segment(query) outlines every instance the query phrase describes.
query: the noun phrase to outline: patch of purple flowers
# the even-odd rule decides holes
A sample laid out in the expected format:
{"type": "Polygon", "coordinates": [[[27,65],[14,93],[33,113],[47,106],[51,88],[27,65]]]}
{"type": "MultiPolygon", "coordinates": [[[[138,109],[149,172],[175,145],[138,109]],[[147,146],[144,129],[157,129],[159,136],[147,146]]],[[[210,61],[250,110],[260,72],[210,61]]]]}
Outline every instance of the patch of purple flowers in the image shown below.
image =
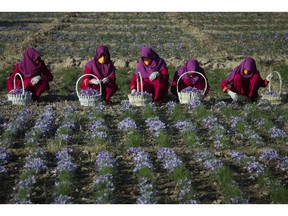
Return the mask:
{"type": "Polygon", "coordinates": [[[151,159],[148,153],[142,150],[138,147],[133,147],[129,149],[128,148],[128,153],[131,154],[132,154],[135,165],[133,172],[136,172],[144,168],[147,168],[152,169],[153,167],[151,160],[151,159]]]}
{"type": "Polygon", "coordinates": [[[259,158],[261,159],[259,160],[266,161],[275,161],[280,159],[278,153],[275,149],[268,149],[262,153],[259,158]]]}
{"type": "Polygon", "coordinates": [[[191,93],[202,94],[204,93],[204,91],[200,89],[198,89],[194,87],[189,86],[185,88],[180,92],[188,93],[191,92],[191,93]]]}
{"type": "Polygon", "coordinates": [[[102,175],[94,179],[93,183],[96,191],[98,195],[96,201],[96,203],[101,204],[107,204],[111,203],[111,195],[115,189],[112,179],[113,181],[113,175],[109,173],[102,175]]]}
{"type": "Polygon", "coordinates": [[[265,165],[262,164],[256,161],[252,161],[248,162],[244,168],[246,169],[249,174],[250,174],[249,179],[254,179],[256,178],[264,172],[266,168],[265,165]]]}
{"type": "Polygon", "coordinates": [[[128,100],[122,100],[121,103],[120,111],[128,111],[132,109],[133,108],[131,104],[130,104],[128,100]]]}
{"type": "Polygon", "coordinates": [[[77,166],[74,162],[74,160],[71,155],[71,154],[73,150],[68,148],[61,151],[56,154],[56,158],[58,159],[56,170],[59,172],[65,171],[66,172],[75,172],[77,166]]]}
{"type": "Polygon", "coordinates": [[[122,120],[122,121],[118,123],[118,129],[124,131],[129,131],[135,129],[137,129],[137,126],[135,120],[134,120],[129,117],[126,118],[122,120]]]}
{"type": "Polygon", "coordinates": [[[131,96],[138,96],[142,95],[146,97],[152,97],[152,94],[148,93],[145,91],[142,93],[143,92],[138,92],[136,91],[132,93],[131,96]]]}
{"type": "Polygon", "coordinates": [[[157,153],[157,159],[162,161],[162,166],[170,172],[174,172],[173,171],[175,168],[183,165],[183,163],[176,154],[173,149],[165,147],[161,148],[160,148],[157,153]]]}
{"type": "Polygon", "coordinates": [[[72,197],[68,196],[69,195],[65,195],[59,194],[61,195],[56,196],[54,200],[54,203],[57,204],[69,204],[73,203],[70,201],[72,201],[72,197]]]}
{"type": "Polygon", "coordinates": [[[204,168],[213,172],[217,172],[217,170],[218,168],[223,166],[223,162],[221,160],[215,159],[211,159],[204,161],[203,166],[204,168]]]}
{"type": "Polygon", "coordinates": [[[176,127],[178,130],[183,131],[191,131],[195,132],[197,130],[195,125],[190,121],[186,120],[188,121],[181,121],[175,122],[177,123],[173,126],[176,127]]]}
{"type": "Polygon", "coordinates": [[[99,152],[97,156],[96,163],[95,163],[99,170],[102,170],[104,168],[112,168],[112,169],[114,168],[116,164],[116,160],[114,160],[111,154],[112,153],[106,152],[99,152]]]}
{"type": "Polygon", "coordinates": [[[165,123],[161,122],[158,117],[153,117],[155,118],[150,118],[145,120],[146,125],[149,129],[152,135],[152,136],[157,137],[159,137],[160,133],[162,129],[165,129],[165,123]]]}
{"type": "Polygon", "coordinates": [[[287,138],[287,134],[285,133],[286,132],[276,127],[272,127],[269,131],[270,131],[271,137],[272,138],[287,138]]]}
{"type": "Polygon", "coordinates": [[[193,109],[202,105],[203,104],[201,100],[190,100],[187,104],[188,109],[193,109]]]}
{"type": "Polygon", "coordinates": [[[80,95],[80,96],[84,97],[83,96],[85,97],[86,96],[99,96],[100,94],[100,92],[92,88],[88,88],[84,90],[82,88],[80,95]]]}

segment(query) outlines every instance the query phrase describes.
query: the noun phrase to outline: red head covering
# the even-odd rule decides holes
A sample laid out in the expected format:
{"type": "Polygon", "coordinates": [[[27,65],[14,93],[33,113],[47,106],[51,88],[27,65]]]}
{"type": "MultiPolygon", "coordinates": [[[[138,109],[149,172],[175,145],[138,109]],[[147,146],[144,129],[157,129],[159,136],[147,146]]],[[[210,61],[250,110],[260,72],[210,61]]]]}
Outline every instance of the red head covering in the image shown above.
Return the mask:
{"type": "Polygon", "coordinates": [[[255,74],[259,74],[259,71],[257,70],[256,63],[254,59],[250,57],[246,57],[237,67],[235,67],[229,76],[226,80],[229,82],[231,82],[236,74],[240,73],[242,77],[246,78],[250,78],[255,74]],[[249,73],[251,74],[246,75],[245,76],[244,71],[245,69],[251,72],[249,73]]]}
{"type": "MultiPolygon", "coordinates": [[[[199,72],[205,76],[206,77],[204,70],[201,66],[200,68],[199,62],[195,59],[189,59],[184,65],[178,69],[177,74],[177,79],[184,73],[190,71],[195,71],[199,72]]],[[[189,73],[188,75],[184,75],[182,78],[190,79],[190,80],[194,86],[197,83],[201,75],[197,74],[193,74],[192,78],[189,73]]]]}
{"type": "Polygon", "coordinates": [[[20,71],[24,77],[29,78],[34,76],[39,72],[42,65],[41,61],[40,60],[39,64],[35,64],[35,60],[37,60],[40,56],[38,52],[33,48],[28,48],[24,53],[24,58],[18,65],[20,71]]]}
{"type": "Polygon", "coordinates": [[[148,47],[143,47],[141,50],[141,52],[139,62],[135,71],[135,73],[136,73],[140,72],[143,78],[146,78],[150,76],[152,72],[159,71],[166,67],[166,62],[161,58],[159,56],[155,51],[148,47]],[[148,66],[144,64],[143,59],[145,57],[151,59],[152,61],[151,65],[148,66]]]}
{"type": "Polygon", "coordinates": [[[102,45],[97,47],[94,57],[94,59],[90,61],[85,65],[90,68],[96,76],[103,78],[109,76],[111,73],[116,71],[116,69],[113,64],[113,63],[110,58],[110,55],[108,47],[102,45]],[[98,60],[102,55],[106,55],[107,57],[107,59],[105,63],[103,64],[99,63],[98,60]]]}

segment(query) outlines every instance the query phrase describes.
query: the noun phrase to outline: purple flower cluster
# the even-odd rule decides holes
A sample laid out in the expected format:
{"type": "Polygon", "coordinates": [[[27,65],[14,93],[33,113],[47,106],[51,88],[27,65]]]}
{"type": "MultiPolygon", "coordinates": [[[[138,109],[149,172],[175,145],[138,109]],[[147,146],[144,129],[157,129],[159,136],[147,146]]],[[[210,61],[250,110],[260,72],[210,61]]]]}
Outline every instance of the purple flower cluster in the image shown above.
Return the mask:
{"type": "Polygon", "coordinates": [[[53,128],[57,115],[53,110],[52,107],[49,106],[45,112],[39,116],[33,129],[31,130],[35,129],[40,136],[41,137],[47,137],[49,134],[53,129],[53,128]]]}
{"type": "Polygon", "coordinates": [[[120,122],[118,124],[118,129],[124,131],[129,131],[135,129],[137,129],[137,126],[135,120],[134,120],[129,117],[126,118],[120,122]]]}
{"type": "Polygon", "coordinates": [[[280,92],[270,91],[264,91],[264,94],[267,95],[276,96],[280,95],[280,92]]]}
{"type": "Polygon", "coordinates": [[[131,96],[138,96],[143,95],[145,97],[152,97],[152,94],[149,93],[144,91],[142,95],[142,92],[138,92],[136,91],[132,93],[131,96]]]}
{"type": "Polygon", "coordinates": [[[63,171],[68,172],[72,172],[72,173],[76,171],[77,166],[74,162],[74,160],[71,155],[71,153],[74,151],[71,149],[67,148],[57,153],[56,155],[57,161],[58,159],[56,170],[57,171],[61,173],[63,171]]]}
{"type": "MultiPolygon", "coordinates": [[[[250,174],[249,179],[254,179],[256,178],[264,172],[266,168],[265,165],[262,164],[256,161],[256,158],[252,156],[248,156],[243,153],[233,151],[229,153],[231,157],[234,162],[239,165],[243,165],[244,169],[250,174]]],[[[261,158],[268,158],[270,159],[276,155],[275,154],[275,152],[269,150],[264,154],[262,154],[261,158]],[[270,156],[273,155],[274,155],[274,156],[270,156]]]]}
{"type": "Polygon", "coordinates": [[[173,149],[165,147],[161,148],[160,148],[157,153],[157,159],[162,161],[162,166],[170,172],[173,172],[175,168],[183,165],[183,163],[176,154],[173,149]]]}
{"type": "Polygon", "coordinates": [[[250,174],[249,179],[254,179],[256,178],[264,172],[266,168],[265,165],[262,164],[256,161],[252,161],[248,162],[244,168],[246,169],[249,174],[250,174]]]}
{"type": "Polygon", "coordinates": [[[276,127],[272,127],[269,131],[270,131],[271,137],[272,138],[287,138],[287,134],[285,133],[286,132],[276,127]]]}
{"type": "Polygon", "coordinates": [[[187,86],[189,87],[184,88],[181,92],[187,93],[191,93],[189,92],[198,94],[202,94],[205,92],[203,90],[195,88],[196,87],[187,86]]]}
{"type": "Polygon", "coordinates": [[[21,134],[27,130],[29,128],[27,128],[31,123],[29,120],[34,113],[32,110],[26,109],[24,111],[18,112],[14,114],[13,120],[8,123],[4,123],[4,125],[3,126],[6,131],[15,136],[21,134]],[[27,124],[28,123],[30,124],[27,124]]]}
{"type": "Polygon", "coordinates": [[[149,129],[152,135],[152,136],[157,137],[159,137],[160,133],[162,129],[165,129],[165,123],[161,122],[158,117],[153,117],[155,118],[150,118],[145,120],[146,125],[149,129]]]}
{"type": "Polygon", "coordinates": [[[275,149],[268,149],[262,153],[259,158],[260,160],[265,161],[269,161],[267,162],[272,161],[278,160],[280,159],[278,153],[275,149]]]}
{"type": "Polygon", "coordinates": [[[97,159],[95,163],[97,167],[100,174],[99,176],[96,176],[93,182],[97,197],[96,203],[103,204],[111,203],[112,202],[111,198],[112,194],[115,189],[113,182],[113,176],[112,172],[114,171],[116,164],[116,160],[113,159],[112,155],[108,152],[101,152],[97,154],[97,159]]]}
{"type": "Polygon", "coordinates": [[[211,153],[207,151],[202,151],[204,152],[199,152],[195,153],[195,161],[199,163],[199,162],[203,162],[210,159],[214,158],[215,156],[211,153]]]}
{"type": "Polygon", "coordinates": [[[190,100],[187,104],[188,109],[193,109],[202,105],[203,104],[201,100],[190,100]]]}
{"type": "Polygon", "coordinates": [[[110,168],[114,169],[115,165],[116,165],[116,161],[113,159],[112,155],[108,152],[99,152],[97,158],[96,163],[95,163],[99,170],[100,171],[105,168],[110,168]]]}
{"type": "Polygon", "coordinates": [[[148,179],[143,177],[142,177],[140,178],[139,179],[140,195],[137,199],[137,204],[152,204],[156,203],[155,190],[155,189],[152,183],[150,183],[148,179]]]}
{"type": "Polygon", "coordinates": [[[68,196],[69,195],[65,195],[59,194],[61,195],[56,196],[54,200],[54,203],[57,204],[71,204],[72,202],[72,197],[68,196]]]}
{"type": "MultiPolygon", "coordinates": [[[[139,204],[151,204],[155,203],[155,190],[153,184],[152,185],[150,178],[149,180],[147,176],[141,176],[139,179],[140,195],[136,202],[139,204]]],[[[138,147],[133,147],[128,150],[128,154],[132,154],[135,166],[133,170],[134,174],[142,170],[143,169],[148,169],[152,170],[153,168],[152,162],[150,157],[149,154],[142,150],[138,147]]]]}
{"type": "Polygon", "coordinates": [[[82,88],[80,95],[80,96],[84,97],[83,96],[85,97],[86,96],[99,96],[100,94],[100,92],[92,88],[88,88],[84,90],[82,88]]]}
{"type": "Polygon", "coordinates": [[[73,114],[75,110],[78,110],[79,108],[75,106],[69,106],[64,109],[66,113],[64,113],[65,117],[64,121],[62,123],[58,128],[55,135],[55,138],[59,140],[61,144],[63,142],[67,144],[71,142],[72,141],[74,132],[78,129],[79,125],[77,123],[77,116],[74,114],[73,114]]]}
{"type": "Polygon", "coordinates": [[[43,149],[39,149],[34,152],[34,153],[30,155],[26,158],[26,162],[24,166],[24,168],[25,168],[31,171],[36,174],[37,173],[39,173],[47,169],[47,166],[44,164],[46,163],[44,159],[45,155],[45,153],[43,149]]]}
{"type": "Polygon", "coordinates": [[[131,104],[130,105],[129,100],[122,100],[121,103],[120,111],[128,111],[132,109],[133,108],[131,104]]]}
{"type": "Polygon", "coordinates": [[[96,201],[96,203],[101,204],[107,204],[111,203],[111,195],[115,189],[113,182],[113,175],[109,173],[102,175],[94,179],[93,183],[96,191],[98,195],[96,201]]]}
{"type": "Polygon", "coordinates": [[[202,120],[202,121],[207,128],[213,129],[215,125],[222,124],[223,124],[223,120],[217,116],[215,115],[209,115],[208,117],[202,120]]]}
{"type": "Polygon", "coordinates": [[[188,121],[179,121],[173,126],[176,128],[181,131],[191,131],[196,132],[197,128],[196,127],[192,122],[187,120],[188,121]]]}
{"type": "Polygon", "coordinates": [[[9,155],[5,149],[0,147],[0,165],[3,164],[7,163],[9,159],[9,155]]]}
{"type": "Polygon", "coordinates": [[[286,157],[281,157],[280,159],[280,163],[279,167],[281,171],[287,171],[288,169],[288,156],[284,156],[286,157]]]}
{"type": "Polygon", "coordinates": [[[223,162],[221,160],[215,159],[211,159],[204,161],[203,166],[204,168],[213,172],[217,172],[217,170],[218,168],[223,166],[223,162]]]}
{"type": "Polygon", "coordinates": [[[93,120],[90,124],[88,128],[88,129],[91,134],[91,136],[93,139],[98,138],[108,139],[108,135],[106,131],[109,129],[106,127],[104,123],[104,119],[99,119],[101,120],[93,120]]]}
{"type": "Polygon", "coordinates": [[[195,153],[195,161],[202,164],[204,168],[205,169],[209,170],[213,172],[217,172],[218,168],[223,166],[223,162],[220,160],[216,159],[215,155],[207,151],[203,151],[205,152],[199,152],[195,153]]]}
{"type": "Polygon", "coordinates": [[[246,154],[239,152],[233,151],[229,153],[232,160],[234,162],[237,164],[241,164],[241,160],[242,161],[249,158],[246,154]]]}
{"type": "MultiPolygon", "coordinates": [[[[17,87],[19,88],[16,88],[11,92],[8,94],[17,95],[18,94],[22,94],[23,92],[23,88],[21,87],[17,87]]],[[[33,94],[31,92],[24,90],[24,94],[33,94]]]]}
{"type": "Polygon", "coordinates": [[[19,204],[31,204],[31,192],[33,187],[36,182],[36,179],[34,175],[30,175],[25,178],[26,179],[21,179],[18,183],[13,189],[15,193],[13,196],[13,199],[14,203],[19,204]]]}
{"type": "Polygon", "coordinates": [[[175,109],[176,105],[177,104],[173,101],[168,101],[165,106],[167,110],[172,111],[175,109]]]}
{"type": "Polygon", "coordinates": [[[8,163],[9,158],[9,154],[7,153],[5,149],[0,147],[0,177],[3,174],[7,173],[7,171],[5,167],[4,168],[4,164],[8,163]]]}
{"type": "Polygon", "coordinates": [[[135,172],[135,173],[144,168],[153,169],[153,167],[151,159],[148,153],[142,150],[138,147],[133,147],[129,149],[128,148],[128,153],[131,154],[132,154],[135,165],[133,172],[135,172]]]}

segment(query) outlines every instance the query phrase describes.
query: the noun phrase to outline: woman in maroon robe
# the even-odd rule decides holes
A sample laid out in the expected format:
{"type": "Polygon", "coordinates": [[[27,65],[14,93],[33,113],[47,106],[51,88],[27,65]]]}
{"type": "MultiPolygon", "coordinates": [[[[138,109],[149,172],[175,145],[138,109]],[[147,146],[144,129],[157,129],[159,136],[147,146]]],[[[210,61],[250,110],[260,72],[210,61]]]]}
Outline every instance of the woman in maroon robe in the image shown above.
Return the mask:
{"type": "MultiPolygon", "coordinates": [[[[189,71],[195,71],[201,73],[206,78],[207,84],[207,88],[205,92],[205,97],[208,93],[210,88],[204,69],[200,67],[199,62],[195,59],[190,59],[182,66],[175,72],[173,80],[171,86],[171,93],[175,95],[178,99],[177,89],[176,84],[177,86],[177,81],[182,74],[189,71]]],[[[204,78],[200,75],[196,73],[190,73],[190,74],[183,75],[179,81],[178,91],[179,90],[180,91],[190,86],[198,89],[203,90],[205,89],[205,82],[204,78]]]]}
{"type": "Polygon", "coordinates": [[[84,74],[92,74],[96,76],[99,80],[99,81],[96,79],[91,76],[87,76],[83,77],[81,86],[83,90],[88,88],[89,87],[90,87],[96,90],[100,90],[99,82],[100,80],[102,87],[102,98],[107,104],[111,104],[111,102],[110,98],[115,94],[118,89],[118,85],[116,83],[116,69],[113,64],[113,63],[110,58],[110,53],[108,47],[106,46],[101,45],[96,48],[96,51],[93,60],[89,61],[86,65],[85,67],[84,74]]]}
{"type": "Polygon", "coordinates": [[[273,76],[271,74],[266,77],[266,79],[262,79],[258,70],[257,71],[256,63],[254,59],[250,57],[246,57],[238,66],[234,68],[234,69],[227,78],[220,83],[223,92],[227,92],[231,97],[233,101],[237,101],[238,99],[238,95],[246,96],[248,98],[252,101],[256,100],[258,96],[258,91],[260,87],[266,87],[273,76]]]}
{"type": "MultiPolygon", "coordinates": [[[[137,67],[130,83],[130,87],[131,93],[135,92],[137,88],[137,78],[139,77],[138,72],[140,72],[142,76],[143,80],[143,91],[152,94],[153,101],[164,102],[168,94],[169,82],[168,83],[169,77],[168,70],[166,66],[166,62],[161,58],[159,56],[155,51],[148,47],[142,47],[140,57],[137,67]]],[[[141,89],[140,82],[138,84],[139,89],[141,89]]]]}
{"type": "MultiPolygon", "coordinates": [[[[15,65],[14,70],[12,74],[9,78],[7,82],[7,87],[9,92],[13,91],[14,87],[13,82],[15,74],[19,72],[22,76],[24,84],[24,90],[32,92],[32,100],[37,101],[42,93],[50,89],[49,82],[53,80],[53,76],[50,71],[45,64],[43,60],[42,61],[39,54],[34,48],[28,48],[24,53],[24,58],[20,63],[15,65]]],[[[21,81],[19,77],[16,77],[16,88],[21,87],[21,81]]]]}

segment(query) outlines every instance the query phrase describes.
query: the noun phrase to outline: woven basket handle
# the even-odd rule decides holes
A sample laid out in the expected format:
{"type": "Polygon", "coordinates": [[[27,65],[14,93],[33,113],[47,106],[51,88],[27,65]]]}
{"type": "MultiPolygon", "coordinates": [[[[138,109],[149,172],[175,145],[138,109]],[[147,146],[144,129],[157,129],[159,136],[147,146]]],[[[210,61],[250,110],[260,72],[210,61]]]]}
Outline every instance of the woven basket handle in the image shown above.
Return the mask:
{"type": "Polygon", "coordinates": [[[15,91],[16,85],[16,76],[19,76],[21,80],[22,88],[22,94],[23,96],[25,91],[24,90],[24,82],[22,77],[20,73],[16,73],[13,80],[14,89],[15,91]]]}
{"type": "Polygon", "coordinates": [[[184,75],[189,74],[195,73],[200,75],[204,78],[205,82],[205,84],[204,93],[205,93],[207,89],[207,84],[208,86],[207,81],[207,80],[203,74],[199,72],[195,71],[189,71],[184,73],[178,78],[176,86],[177,94],[179,93],[179,82],[184,75]]]}
{"type": "MultiPolygon", "coordinates": [[[[138,72],[139,76],[140,83],[141,87],[141,95],[143,95],[143,80],[142,76],[140,72],[138,72]]],[[[137,75],[136,84],[137,88],[137,92],[139,92],[139,87],[138,86],[139,80],[138,82],[138,77],[137,75]]]]}
{"type": "Polygon", "coordinates": [[[79,99],[80,96],[78,90],[78,84],[81,79],[85,76],[91,76],[98,80],[99,81],[100,89],[100,94],[98,95],[102,95],[102,86],[100,81],[95,75],[91,74],[85,74],[81,76],[80,76],[77,81],[76,84],[76,92],[79,99]]]}
{"type": "MultiPolygon", "coordinates": [[[[280,88],[279,92],[281,95],[282,89],[282,78],[279,72],[275,71],[273,71],[269,74],[275,73],[278,74],[280,84],[280,88]]],[[[270,92],[271,90],[271,80],[273,79],[271,79],[268,85],[268,88],[270,92]]]]}

